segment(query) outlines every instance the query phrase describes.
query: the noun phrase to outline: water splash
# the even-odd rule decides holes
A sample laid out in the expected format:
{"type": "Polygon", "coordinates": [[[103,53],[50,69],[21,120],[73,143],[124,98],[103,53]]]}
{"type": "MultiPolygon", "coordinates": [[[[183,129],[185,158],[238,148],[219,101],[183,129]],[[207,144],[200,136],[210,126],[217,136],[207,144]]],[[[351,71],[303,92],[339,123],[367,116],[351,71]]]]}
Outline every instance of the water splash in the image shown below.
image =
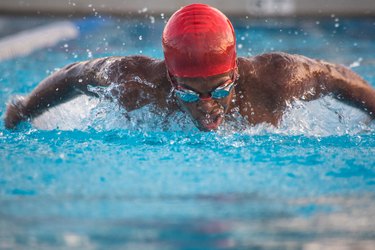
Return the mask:
{"type": "Polygon", "coordinates": [[[361,58],[360,56],[356,61],[352,62],[349,66],[349,68],[353,68],[358,67],[360,66],[363,60],[362,56],[361,58]]]}
{"type": "MultiPolygon", "coordinates": [[[[72,101],[51,109],[33,121],[33,125],[38,129],[83,130],[93,129],[97,131],[105,131],[119,129],[148,132],[169,131],[198,131],[188,116],[181,112],[172,112],[160,109],[151,104],[130,112],[126,111],[119,102],[114,93],[118,93],[122,91],[119,84],[113,82],[109,87],[95,86],[88,86],[89,91],[96,94],[99,98],[95,98],[84,96],[77,98],[72,101]]],[[[329,96],[309,102],[302,100],[298,100],[288,103],[283,118],[278,127],[265,123],[253,126],[237,111],[226,115],[225,121],[216,132],[222,136],[238,133],[250,135],[276,134],[289,135],[326,136],[347,134],[352,135],[374,131],[375,125],[365,113],[342,103],[329,96]]],[[[154,83],[146,81],[135,75],[131,81],[152,88],[157,88],[154,83]]],[[[103,78],[108,79],[110,68],[106,67],[101,73],[103,78]]],[[[173,96],[169,94],[168,98],[172,100],[173,96]]],[[[122,87],[126,86],[125,82],[122,87]]]]}
{"type": "MultiPolygon", "coordinates": [[[[140,109],[128,112],[118,103],[108,100],[111,92],[111,88],[106,88],[97,87],[90,89],[100,95],[99,99],[85,96],[82,96],[52,109],[34,120],[33,124],[37,129],[84,130],[93,129],[99,131],[103,131],[117,129],[121,129],[147,132],[168,131],[198,131],[193,124],[188,116],[181,112],[170,113],[165,110],[158,109],[152,105],[147,105],[140,109]]],[[[239,133],[251,135],[277,134],[288,135],[324,136],[339,135],[343,135],[347,134],[352,135],[371,132],[375,131],[375,124],[368,115],[357,109],[344,104],[328,96],[318,100],[307,102],[297,100],[289,104],[288,107],[280,124],[277,128],[269,124],[260,124],[252,127],[238,112],[227,116],[224,123],[217,132],[220,135],[228,135],[232,133],[239,133]]]]}
{"type": "Polygon", "coordinates": [[[318,100],[308,102],[300,101],[296,101],[290,104],[284,115],[283,119],[280,125],[276,130],[279,133],[295,135],[301,134],[311,136],[319,136],[342,135],[348,134],[352,135],[374,131],[375,125],[369,116],[360,110],[342,103],[339,101],[329,96],[327,96],[318,100]]]}

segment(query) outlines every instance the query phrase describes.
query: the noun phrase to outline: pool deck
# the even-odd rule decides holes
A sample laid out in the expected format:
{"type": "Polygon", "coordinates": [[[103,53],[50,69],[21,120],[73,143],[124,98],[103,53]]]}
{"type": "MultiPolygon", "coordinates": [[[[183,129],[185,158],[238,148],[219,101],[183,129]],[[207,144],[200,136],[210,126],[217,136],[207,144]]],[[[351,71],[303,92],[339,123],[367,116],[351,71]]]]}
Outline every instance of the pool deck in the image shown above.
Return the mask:
{"type": "MultiPolygon", "coordinates": [[[[48,1],[42,0],[23,1],[5,0],[0,0],[0,13],[5,14],[9,13],[14,14],[24,14],[69,15],[105,14],[126,15],[132,14],[135,15],[145,13],[162,13],[169,14],[183,6],[198,1],[192,1],[186,0],[182,1],[168,0],[159,1],[151,0],[134,1],[126,0],[93,0],[89,1],[85,0],[52,0],[48,1]]],[[[247,15],[252,17],[275,16],[314,16],[331,15],[333,14],[343,16],[375,16],[375,4],[374,0],[313,0],[237,0],[235,1],[221,0],[200,1],[209,4],[218,8],[225,13],[232,15],[247,15]]]]}

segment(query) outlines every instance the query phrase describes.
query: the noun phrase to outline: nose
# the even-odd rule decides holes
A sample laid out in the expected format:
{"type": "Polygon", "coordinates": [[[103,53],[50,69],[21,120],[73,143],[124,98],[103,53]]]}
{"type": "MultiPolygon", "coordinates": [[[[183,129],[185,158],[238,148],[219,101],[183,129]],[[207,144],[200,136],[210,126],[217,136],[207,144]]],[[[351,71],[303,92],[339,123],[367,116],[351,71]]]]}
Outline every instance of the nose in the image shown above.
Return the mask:
{"type": "Polygon", "coordinates": [[[198,107],[197,107],[201,112],[205,114],[209,114],[213,112],[212,111],[219,108],[219,105],[210,97],[206,98],[200,98],[199,102],[197,103],[198,107]]]}

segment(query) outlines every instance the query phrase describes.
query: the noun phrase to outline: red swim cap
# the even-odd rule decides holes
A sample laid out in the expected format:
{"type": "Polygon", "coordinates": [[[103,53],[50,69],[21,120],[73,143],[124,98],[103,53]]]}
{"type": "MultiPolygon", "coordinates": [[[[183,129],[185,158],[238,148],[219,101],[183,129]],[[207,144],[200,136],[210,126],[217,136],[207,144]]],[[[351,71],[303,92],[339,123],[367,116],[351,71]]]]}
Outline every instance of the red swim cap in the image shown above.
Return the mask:
{"type": "Polygon", "coordinates": [[[173,14],[166,25],[163,32],[162,39],[165,60],[168,71],[172,75],[180,77],[206,77],[220,74],[228,72],[236,67],[236,50],[234,29],[228,18],[221,12],[215,8],[204,4],[192,4],[182,8],[173,14]]]}

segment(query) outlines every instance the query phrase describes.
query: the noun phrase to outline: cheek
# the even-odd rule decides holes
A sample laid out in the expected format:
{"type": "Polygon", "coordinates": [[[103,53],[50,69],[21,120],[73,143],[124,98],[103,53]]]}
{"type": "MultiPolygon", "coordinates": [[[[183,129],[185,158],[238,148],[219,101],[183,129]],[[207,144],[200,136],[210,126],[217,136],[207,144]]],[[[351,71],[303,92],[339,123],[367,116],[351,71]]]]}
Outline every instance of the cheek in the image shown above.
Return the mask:
{"type": "Polygon", "coordinates": [[[193,103],[186,103],[180,100],[179,99],[180,106],[183,111],[189,113],[194,113],[194,110],[196,110],[196,105],[193,103]]]}
{"type": "Polygon", "coordinates": [[[226,113],[226,111],[227,111],[230,105],[232,98],[232,94],[230,95],[229,96],[225,98],[220,100],[219,103],[224,109],[226,113]]]}

